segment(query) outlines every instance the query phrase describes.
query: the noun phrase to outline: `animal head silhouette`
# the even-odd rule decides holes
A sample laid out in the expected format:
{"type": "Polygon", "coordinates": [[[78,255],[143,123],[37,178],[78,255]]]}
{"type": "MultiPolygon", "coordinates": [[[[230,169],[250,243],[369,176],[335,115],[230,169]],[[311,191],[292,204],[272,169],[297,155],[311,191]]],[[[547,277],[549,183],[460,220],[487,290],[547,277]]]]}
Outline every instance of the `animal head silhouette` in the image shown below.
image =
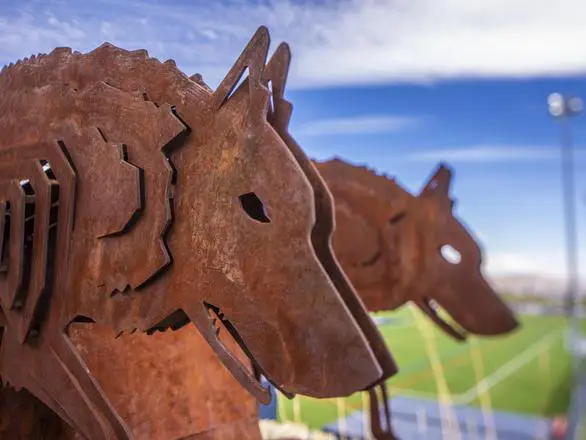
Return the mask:
{"type": "MultiPolygon", "coordinates": [[[[213,91],[181,73],[172,62],[162,63],[142,51],[129,52],[107,44],[85,55],[65,49],[9,67],[0,81],[5,98],[0,124],[4,134],[0,148],[3,164],[27,163],[54,187],[60,185],[56,242],[46,239],[54,287],[46,302],[23,294],[25,315],[13,307],[13,298],[3,298],[1,321],[6,321],[8,330],[2,343],[6,353],[21,353],[34,338],[35,350],[27,351],[26,360],[41,356],[47,363],[35,362],[66,382],[72,380],[58,366],[79,361],[61,335],[72,321],[94,321],[112,327],[116,333],[176,329],[192,322],[239,382],[264,403],[270,396],[257,380],[260,372],[282,391],[320,397],[345,396],[378,382],[397,371],[389,354],[333,256],[311,236],[319,224],[333,228],[331,196],[309,176],[304,153],[291,147],[267,119],[270,93],[263,75],[269,44],[268,30],[261,26],[218,88],[213,91]],[[226,348],[213,321],[218,318],[247,355],[254,371],[226,348]],[[249,76],[238,85],[246,69],[249,76]],[[22,124],[35,128],[22,132],[22,124]]],[[[81,365],[66,367],[78,375],[80,395],[58,404],[80,406],[101,396],[81,365]]],[[[33,389],[32,375],[19,377],[18,355],[4,357],[13,382],[33,389]]],[[[36,204],[35,219],[53,205],[51,197],[36,204]]],[[[44,262],[36,259],[31,269],[35,278],[44,262]]],[[[18,250],[20,234],[5,237],[18,250]]],[[[88,420],[71,422],[91,433],[88,420]]],[[[9,260],[31,258],[31,253],[9,255],[9,260]]],[[[34,180],[32,191],[41,195],[41,179],[34,180]]],[[[53,398],[59,391],[48,386],[43,395],[53,398]]],[[[93,406],[106,414],[109,406],[103,401],[93,406]]],[[[0,179],[14,177],[1,169],[0,179]]],[[[24,171],[16,178],[32,178],[24,171]]],[[[32,199],[21,190],[22,201],[32,199]]]]}
{"type": "Polygon", "coordinates": [[[440,164],[419,194],[414,197],[393,180],[362,167],[356,167],[337,159],[316,164],[328,184],[336,201],[337,232],[334,238],[334,251],[370,310],[382,310],[395,309],[412,300],[441,328],[456,339],[465,339],[465,331],[481,335],[492,335],[506,333],[514,329],[518,324],[512,312],[490,286],[481,273],[482,251],[472,235],[453,213],[454,204],[449,195],[452,173],[446,164],[440,164]],[[438,306],[444,309],[458,325],[451,325],[438,314],[438,306]]]}

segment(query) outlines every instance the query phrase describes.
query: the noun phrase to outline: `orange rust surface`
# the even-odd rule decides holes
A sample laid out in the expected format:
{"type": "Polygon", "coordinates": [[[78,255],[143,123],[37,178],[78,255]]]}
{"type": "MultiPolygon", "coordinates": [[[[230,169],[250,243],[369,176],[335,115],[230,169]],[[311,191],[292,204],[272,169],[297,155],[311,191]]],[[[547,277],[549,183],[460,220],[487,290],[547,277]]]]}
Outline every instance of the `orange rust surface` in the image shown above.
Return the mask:
{"type": "Polygon", "coordinates": [[[287,44],[282,44],[267,65],[270,38],[266,27],[260,27],[215,91],[203,86],[201,77],[187,78],[172,61],[161,63],[142,50],[128,51],[106,43],[86,55],[64,48],[8,66],[0,74],[0,163],[0,216],[7,227],[1,228],[0,287],[1,329],[0,375],[16,389],[26,388],[75,429],[93,440],[127,439],[181,430],[182,417],[189,420],[190,428],[211,432],[218,416],[241,416],[226,398],[233,388],[218,389],[215,376],[205,369],[223,366],[243,389],[264,403],[270,395],[257,381],[260,373],[285,393],[299,393],[315,397],[341,397],[379,384],[398,371],[382,338],[335,259],[328,241],[333,229],[333,205],[329,191],[301,149],[286,130],[291,105],[282,98],[290,56],[287,44]],[[193,350],[166,333],[153,355],[140,341],[156,331],[176,330],[192,322],[208,348],[193,350]],[[175,396],[182,385],[192,394],[212,392],[221,404],[191,413],[175,396]],[[95,322],[95,336],[79,336],[76,326],[95,322]],[[219,326],[232,336],[233,344],[217,337],[219,326]],[[163,419],[159,428],[151,422],[155,415],[163,419]],[[236,343],[245,356],[235,355],[236,343]],[[316,321],[315,311],[327,311],[316,321]],[[238,85],[245,70],[249,77],[238,85]],[[148,393],[133,393],[135,386],[148,393]],[[138,361],[144,368],[131,367],[138,361]]]}

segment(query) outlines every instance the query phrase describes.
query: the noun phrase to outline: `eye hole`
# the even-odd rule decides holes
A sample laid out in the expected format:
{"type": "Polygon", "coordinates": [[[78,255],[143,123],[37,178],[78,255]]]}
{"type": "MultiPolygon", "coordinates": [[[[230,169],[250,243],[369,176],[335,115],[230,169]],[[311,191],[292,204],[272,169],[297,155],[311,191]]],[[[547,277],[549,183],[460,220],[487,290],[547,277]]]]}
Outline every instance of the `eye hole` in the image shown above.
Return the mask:
{"type": "Polygon", "coordinates": [[[440,252],[442,256],[448,263],[456,265],[460,263],[461,261],[461,254],[455,249],[450,245],[444,245],[440,248],[440,252]]]}
{"type": "Polygon", "coordinates": [[[257,221],[263,223],[270,223],[271,221],[266,212],[264,206],[262,202],[253,191],[239,196],[240,202],[243,209],[248,215],[248,216],[257,221]]]}

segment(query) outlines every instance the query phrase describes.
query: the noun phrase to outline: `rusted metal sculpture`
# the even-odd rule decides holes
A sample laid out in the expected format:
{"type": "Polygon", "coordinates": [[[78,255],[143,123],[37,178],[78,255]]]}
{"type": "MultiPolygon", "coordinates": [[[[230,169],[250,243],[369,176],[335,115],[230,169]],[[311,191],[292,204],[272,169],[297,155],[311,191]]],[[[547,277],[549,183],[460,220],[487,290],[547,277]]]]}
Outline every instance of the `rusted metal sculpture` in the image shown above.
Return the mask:
{"type": "MultiPolygon", "coordinates": [[[[452,171],[444,164],[440,164],[421,192],[416,197],[400,186],[396,181],[362,166],[354,166],[337,158],[316,165],[335,198],[336,212],[336,230],[333,241],[336,256],[367,307],[371,311],[394,310],[411,300],[435,323],[444,331],[457,340],[465,340],[467,331],[479,335],[502,335],[515,329],[518,324],[513,313],[493,290],[481,274],[481,250],[472,236],[453,214],[453,201],[449,195],[452,171]],[[456,322],[451,324],[438,314],[438,306],[444,309],[456,322]],[[447,248],[455,253],[453,261],[443,251],[447,248]]],[[[377,439],[394,439],[393,433],[384,434],[380,423],[378,399],[374,390],[370,390],[372,431],[377,439]]],[[[385,390],[382,386],[385,419],[390,420],[390,411],[385,390]]]]}
{"type": "MultiPolygon", "coordinates": [[[[284,93],[287,75],[291,59],[290,51],[287,45],[280,45],[267,68],[264,80],[272,85],[272,109],[268,119],[293,153],[310,180],[315,193],[315,208],[317,216],[311,237],[313,245],[326,269],[351,310],[358,311],[354,315],[366,331],[367,336],[378,359],[382,359],[383,378],[387,378],[393,375],[395,367],[391,358],[384,353],[388,352],[383,340],[376,337],[376,331],[373,326],[373,321],[363,313],[364,307],[348,280],[346,275],[341,269],[331,251],[331,242],[334,231],[335,218],[334,201],[331,193],[326,187],[326,183],[312,162],[306,156],[288,131],[288,126],[292,112],[292,104],[284,99],[284,93]]],[[[377,387],[373,386],[368,389],[371,405],[371,423],[373,427],[373,433],[378,440],[391,440],[396,439],[391,427],[391,418],[388,402],[385,380],[379,380],[378,385],[385,410],[381,421],[378,409],[378,404],[379,397],[376,392],[377,387]]]]}
{"type": "Polygon", "coordinates": [[[316,164],[336,200],[336,232],[333,242],[336,255],[369,310],[375,311],[396,309],[411,300],[440,327],[456,339],[464,339],[467,331],[479,335],[500,335],[511,331],[518,325],[514,314],[483,277],[480,270],[482,258],[480,247],[464,226],[453,214],[453,201],[449,195],[452,171],[444,164],[440,164],[421,192],[415,197],[396,182],[365,167],[355,166],[338,159],[316,164]],[[446,310],[459,326],[452,326],[436,313],[436,305],[446,310]],[[441,251],[447,248],[455,252],[454,260],[441,251]]]}
{"type": "Polygon", "coordinates": [[[18,392],[9,387],[0,388],[0,438],[14,440],[74,440],[73,436],[74,432],[57,416],[45,405],[25,390],[18,392]]]}
{"type": "MultiPolygon", "coordinates": [[[[70,336],[84,361],[121,417],[131,431],[135,440],[165,439],[228,439],[261,440],[256,399],[243,389],[223,366],[209,346],[192,326],[187,326],[178,331],[159,332],[149,336],[141,332],[114,339],[108,327],[77,323],[70,326],[70,336]],[[193,368],[194,358],[198,367],[193,368]]],[[[21,440],[81,440],[67,424],[24,390],[17,394],[9,387],[0,391],[0,439],[21,440]]],[[[250,364],[237,345],[221,329],[220,336],[227,347],[244,363],[250,364]]]]}
{"type": "Polygon", "coordinates": [[[282,95],[289,58],[287,45],[281,45],[273,63],[264,69],[269,43],[268,30],[261,26],[219,87],[214,92],[182,74],[172,61],[162,63],[141,51],[129,52],[107,44],[85,55],[64,48],[8,66],[0,75],[0,223],[0,294],[2,337],[0,372],[4,381],[30,391],[79,432],[91,439],[131,439],[129,430],[84,363],[67,333],[72,323],[93,321],[114,330],[113,334],[178,329],[191,321],[219,358],[244,388],[265,403],[271,395],[258,383],[260,373],[285,393],[299,393],[316,397],[343,396],[378,385],[398,371],[383,340],[331,252],[329,241],[333,230],[333,201],[321,178],[285,129],[291,108],[282,95]],[[230,352],[216,335],[215,319],[219,319],[253,364],[252,372],[230,352]],[[246,68],[250,75],[240,87],[235,87],[246,68]],[[268,81],[272,84],[273,102],[270,107],[268,81]]]}

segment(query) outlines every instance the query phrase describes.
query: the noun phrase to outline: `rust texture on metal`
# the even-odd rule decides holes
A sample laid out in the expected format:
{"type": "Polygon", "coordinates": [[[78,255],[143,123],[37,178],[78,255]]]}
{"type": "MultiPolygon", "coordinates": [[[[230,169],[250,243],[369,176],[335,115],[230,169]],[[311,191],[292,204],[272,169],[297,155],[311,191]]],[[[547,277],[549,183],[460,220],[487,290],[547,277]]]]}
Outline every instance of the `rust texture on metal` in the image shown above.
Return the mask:
{"type": "Polygon", "coordinates": [[[315,166],[304,153],[288,131],[288,126],[292,113],[292,104],[284,98],[286,79],[291,57],[288,46],[283,44],[278,47],[265,70],[265,82],[271,85],[272,99],[268,119],[290,149],[307,175],[314,190],[315,200],[316,221],[311,236],[312,244],[334,283],[357,320],[361,325],[378,360],[383,371],[382,376],[368,387],[371,405],[370,410],[372,433],[377,440],[391,440],[395,439],[391,424],[391,416],[387,400],[386,380],[397,373],[397,367],[373,321],[366,313],[365,309],[351,284],[334,257],[331,242],[335,227],[335,214],[333,197],[315,166]],[[381,414],[378,408],[377,387],[381,390],[385,411],[381,414]]]}
{"type": "MultiPolygon", "coordinates": [[[[193,326],[187,326],[177,331],[157,332],[150,336],[143,333],[122,336],[114,340],[108,328],[104,326],[73,324],[70,333],[77,349],[107,396],[131,430],[135,440],[195,438],[200,434],[203,438],[260,440],[257,402],[223,366],[217,356],[193,326]],[[226,433],[236,429],[238,436],[229,437],[226,433]]],[[[226,346],[250,369],[250,364],[235,342],[228,338],[225,328],[221,328],[220,335],[226,346]]]]}
{"type": "Polygon", "coordinates": [[[464,339],[467,332],[479,335],[500,335],[514,330],[518,324],[514,314],[481,274],[482,251],[472,235],[453,213],[453,202],[449,194],[452,172],[446,164],[440,164],[418,195],[413,195],[401,186],[393,179],[362,166],[355,166],[338,159],[316,164],[336,200],[336,230],[333,241],[335,253],[368,309],[372,311],[394,310],[411,300],[441,328],[456,339],[464,339]],[[446,311],[454,322],[450,323],[436,312],[438,307],[446,311]]]}
{"type": "MultiPolygon", "coordinates": [[[[205,341],[191,325],[174,332],[158,332],[150,337],[141,332],[114,339],[108,328],[92,324],[88,325],[75,323],[70,330],[70,335],[81,356],[111,402],[130,429],[135,440],[194,438],[260,440],[261,436],[258,424],[258,410],[256,401],[227,371],[205,341]],[[197,358],[197,367],[193,367],[193,360],[197,358]]],[[[21,440],[81,440],[69,426],[23,389],[19,394],[8,387],[0,391],[0,439],[21,440]]],[[[246,358],[231,339],[226,338],[225,343],[246,363],[246,358]]]]}
{"type": "MultiPolygon", "coordinates": [[[[320,177],[286,129],[291,107],[282,97],[289,60],[289,48],[282,44],[269,67],[265,66],[269,43],[268,30],[261,26],[219,86],[213,92],[199,77],[188,78],[170,61],[162,63],[141,50],[129,52],[106,43],[86,55],[63,48],[7,66],[0,74],[0,210],[3,226],[0,254],[0,302],[3,326],[0,354],[0,376],[15,388],[28,390],[88,439],[127,439],[135,437],[117,406],[128,397],[125,389],[105,391],[107,380],[87,368],[104,366],[102,376],[117,374],[100,354],[100,343],[86,343],[86,361],[75,344],[74,327],[92,322],[124,340],[129,334],[179,329],[191,322],[214,354],[242,387],[264,403],[271,397],[258,380],[260,373],[286,394],[299,393],[315,397],[339,397],[382,383],[398,370],[380,335],[332,253],[330,243],[334,220],[332,198],[320,177]],[[217,334],[220,327],[233,343],[225,343],[217,334]],[[269,103],[268,81],[272,86],[273,104],[269,103]],[[246,69],[248,78],[237,86],[246,69]]],[[[181,359],[182,369],[198,369],[203,349],[181,359]]],[[[123,355],[106,343],[104,353],[123,355]]],[[[171,377],[161,385],[171,387],[171,377]]]]}
{"type": "Polygon", "coordinates": [[[74,440],[75,432],[49,409],[49,408],[37,399],[26,390],[16,391],[9,386],[0,390],[0,438],[8,440],[74,440]]]}
{"type": "Polygon", "coordinates": [[[390,408],[390,402],[386,384],[383,383],[378,387],[368,390],[369,406],[369,413],[370,427],[372,435],[376,440],[398,440],[392,428],[392,418],[390,408]],[[380,395],[376,392],[380,389],[380,395]]]}
{"type": "MultiPolygon", "coordinates": [[[[363,166],[356,166],[336,158],[327,162],[314,162],[335,198],[336,228],[333,240],[335,254],[369,311],[395,310],[411,300],[441,329],[456,340],[464,341],[469,333],[480,335],[501,335],[512,331],[519,325],[515,316],[481,274],[482,252],[472,235],[453,214],[454,203],[449,194],[452,172],[446,164],[440,164],[419,194],[413,196],[394,179],[363,166]],[[452,322],[440,315],[439,308],[447,312],[452,322]]],[[[371,425],[374,437],[380,440],[395,438],[390,424],[391,420],[385,385],[381,384],[381,397],[374,389],[369,391],[371,425]],[[380,424],[381,417],[389,423],[380,424]]]]}
{"type": "Polygon", "coordinates": [[[307,176],[314,192],[314,198],[316,218],[311,234],[311,240],[316,253],[344,301],[363,331],[382,369],[382,375],[373,383],[369,384],[369,388],[383,382],[398,372],[396,364],[385,344],[384,340],[363,305],[350,281],[343,271],[332,250],[332,238],[334,230],[335,220],[334,200],[325,182],[318,171],[288,131],[288,126],[292,111],[292,104],[284,98],[284,93],[291,56],[289,48],[286,44],[280,44],[267,67],[264,80],[272,85],[272,104],[268,119],[293,154],[302,169],[307,176]]]}

